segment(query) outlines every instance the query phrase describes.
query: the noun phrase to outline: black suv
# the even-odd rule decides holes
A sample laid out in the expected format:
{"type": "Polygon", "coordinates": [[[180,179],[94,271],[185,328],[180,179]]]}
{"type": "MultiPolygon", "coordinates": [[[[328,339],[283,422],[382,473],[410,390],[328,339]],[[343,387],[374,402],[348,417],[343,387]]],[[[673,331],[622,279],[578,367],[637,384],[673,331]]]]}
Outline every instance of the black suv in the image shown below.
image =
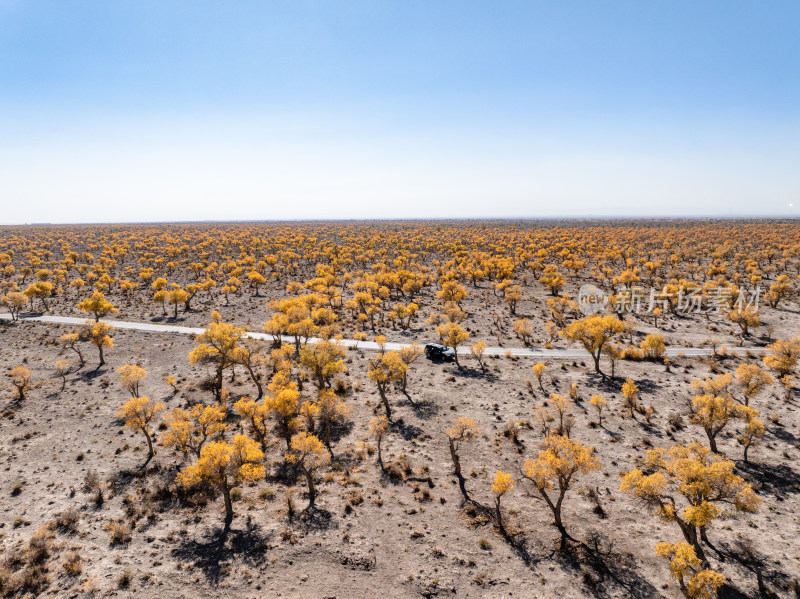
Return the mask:
{"type": "Polygon", "coordinates": [[[455,353],[452,348],[435,343],[430,343],[425,345],[425,353],[427,358],[432,360],[451,361],[455,358],[455,353]]]}

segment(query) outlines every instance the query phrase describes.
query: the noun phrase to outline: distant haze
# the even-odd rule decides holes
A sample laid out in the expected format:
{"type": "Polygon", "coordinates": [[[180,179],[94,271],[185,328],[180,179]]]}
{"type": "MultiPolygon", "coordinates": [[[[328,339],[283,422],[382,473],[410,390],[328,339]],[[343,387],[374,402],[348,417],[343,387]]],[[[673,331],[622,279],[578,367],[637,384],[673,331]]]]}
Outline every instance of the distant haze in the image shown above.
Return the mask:
{"type": "Polygon", "coordinates": [[[0,0],[0,223],[320,219],[659,216],[796,216],[800,205],[800,50],[796,35],[800,4],[794,1],[754,2],[499,2],[235,2],[79,2],[0,0]]]}

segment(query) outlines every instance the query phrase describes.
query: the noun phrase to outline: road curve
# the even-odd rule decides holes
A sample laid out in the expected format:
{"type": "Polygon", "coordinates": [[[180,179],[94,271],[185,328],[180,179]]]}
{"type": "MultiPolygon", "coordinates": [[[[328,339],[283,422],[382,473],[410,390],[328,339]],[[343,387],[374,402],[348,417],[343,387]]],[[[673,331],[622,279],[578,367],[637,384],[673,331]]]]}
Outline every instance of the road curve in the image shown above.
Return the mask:
{"type": "MultiPolygon", "coordinates": [[[[553,359],[590,359],[589,353],[580,348],[564,348],[506,347],[490,346],[485,349],[484,356],[511,356],[553,359]]],[[[158,333],[173,333],[193,336],[203,332],[204,328],[120,320],[104,320],[118,330],[119,329],[158,333]]],[[[83,325],[87,322],[86,318],[52,315],[30,316],[20,315],[20,321],[33,321],[47,323],[73,325],[83,325]]],[[[668,347],[665,354],[669,357],[706,357],[712,355],[713,351],[707,348],[668,347]]],[[[369,351],[379,351],[379,345],[373,341],[359,341],[351,339],[343,339],[339,342],[348,347],[369,351]]],[[[246,336],[251,338],[272,341],[272,336],[264,333],[247,331],[246,336]]],[[[384,347],[389,350],[398,350],[412,344],[408,343],[387,342],[384,347]]],[[[469,354],[469,346],[459,346],[459,354],[469,354]]],[[[764,348],[746,348],[753,353],[764,353],[764,348]]],[[[283,336],[282,341],[289,343],[294,343],[294,337],[283,336]]],[[[0,314],[0,320],[11,320],[11,314],[0,314]]]]}

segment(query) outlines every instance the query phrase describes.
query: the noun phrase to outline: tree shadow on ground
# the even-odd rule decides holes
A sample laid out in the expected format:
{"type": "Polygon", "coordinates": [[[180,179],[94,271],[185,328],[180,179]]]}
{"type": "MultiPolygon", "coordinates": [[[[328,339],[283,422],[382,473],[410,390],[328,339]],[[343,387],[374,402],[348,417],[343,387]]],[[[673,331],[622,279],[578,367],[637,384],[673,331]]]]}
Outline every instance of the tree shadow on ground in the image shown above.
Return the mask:
{"type": "Polygon", "coordinates": [[[417,417],[423,419],[428,419],[438,414],[440,409],[438,405],[429,400],[424,400],[414,401],[407,392],[403,394],[406,399],[405,405],[409,406],[417,417]]]}
{"type": "Polygon", "coordinates": [[[587,375],[590,386],[606,393],[620,393],[624,380],[615,377],[605,376],[595,372],[593,372],[587,375]]]}
{"type": "MultiPolygon", "coordinates": [[[[777,569],[775,563],[755,549],[751,540],[744,538],[735,541],[731,544],[724,542],[719,543],[714,550],[718,558],[724,562],[738,564],[744,575],[755,577],[760,597],[775,597],[779,596],[769,586],[785,590],[791,583],[792,577],[777,569]]],[[[739,597],[743,596],[739,591],[734,589],[736,594],[724,594],[731,591],[726,590],[719,591],[719,597],[739,597]]]]}
{"type": "Polygon", "coordinates": [[[299,514],[292,519],[291,524],[300,530],[305,533],[329,530],[333,528],[337,528],[337,523],[333,518],[333,514],[326,509],[314,506],[314,508],[302,510],[299,514]]]}
{"type": "Polygon", "coordinates": [[[564,553],[556,554],[564,566],[574,570],[582,570],[584,586],[587,592],[596,597],[609,597],[611,587],[624,590],[627,597],[638,599],[650,599],[659,595],[659,591],[638,571],[634,556],[616,551],[612,541],[597,533],[592,533],[586,541],[570,545],[564,553]]]}
{"type": "Polygon", "coordinates": [[[494,382],[497,380],[497,376],[488,369],[484,372],[477,368],[463,366],[459,368],[450,369],[448,372],[453,375],[462,378],[479,379],[483,379],[488,382],[494,382]]]}
{"type": "Polygon", "coordinates": [[[90,382],[106,373],[106,371],[103,367],[99,366],[91,370],[86,370],[79,374],[77,378],[81,379],[85,382],[90,382]]]}
{"type": "Polygon", "coordinates": [[[354,423],[349,420],[333,423],[331,429],[331,443],[334,444],[350,434],[354,428],[354,423]]]}
{"type": "Polygon", "coordinates": [[[117,495],[123,495],[129,487],[137,482],[145,482],[150,478],[162,475],[162,479],[166,473],[162,467],[157,463],[148,469],[147,467],[152,459],[147,457],[142,466],[134,469],[124,469],[111,475],[107,482],[110,489],[117,495]]]}
{"type": "Polygon", "coordinates": [[[656,382],[651,379],[642,379],[635,381],[640,393],[654,393],[663,388],[663,385],[656,382]]]}
{"type": "Polygon", "coordinates": [[[263,563],[264,555],[269,547],[268,541],[271,535],[265,535],[259,526],[255,524],[248,518],[243,528],[226,530],[217,526],[208,537],[203,539],[185,539],[171,552],[173,557],[184,562],[190,562],[202,571],[208,581],[214,584],[218,584],[228,563],[234,560],[250,566],[256,566],[263,563]]]}
{"type": "Polygon", "coordinates": [[[761,492],[768,493],[780,498],[782,494],[793,493],[800,493],[800,475],[786,464],[771,465],[749,462],[738,461],[736,465],[737,470],[744,474],[746,478],[756,482],[761,488],[761,492]]]}
{"type": "Polygon", "coordinates": [[[470,526],[477,527],[492,526],[499,535],[508,546],[520,559],[527,567],[532,568],[539,562],[553,555],[543,552],[538,556],[529,548],[522,530],[509,523],[505,526],[505,531],[499,531],[495,525],[495,518],[491,508],[471,498],[462,502],[462,514],[468,519],[470,526]]]}
{"type": "Polygon", "coordinates": [[[775,426],[770,428],[769,433],[776,438],[784,442],[791,444],[795,444],[799,441],[798,437],[780,425],[775,426]]]}
{"type": "Polygon", "coordinates": [[[419,427],[405,423],[402,418],[392,421],[390,424],[390,429],[399,435],[405,440],[410,440],[424,434],[424,430],[419,427]]]}

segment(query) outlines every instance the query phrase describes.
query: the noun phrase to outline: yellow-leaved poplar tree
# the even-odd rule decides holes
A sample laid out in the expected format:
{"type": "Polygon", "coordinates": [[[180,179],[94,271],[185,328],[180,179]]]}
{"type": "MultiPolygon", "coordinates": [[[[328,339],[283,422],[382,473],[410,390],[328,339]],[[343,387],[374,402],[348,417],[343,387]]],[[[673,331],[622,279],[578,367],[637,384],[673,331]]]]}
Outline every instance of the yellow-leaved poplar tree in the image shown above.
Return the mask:
{"type": "Polygon", "coordinates": [[[441,324],[436,328],[436,332],[440,337],[443,344],[452,348],[454,352],[454,356],[456,364],[460,368],[458,357],[458,347],[469,339],[469,335],[459,324],[452,322],[441,324]]]}
{"type": "Polygon", "coordinates": [[[96,322],[110,313],[116,313],[118,310],[114,307],[112,303],[105,299],[104,294],[99,291],[94,291],[90,297],[78,303],[77,306],[81,311],[93,314],[96,322]]]}
{"type": "Polygon", "coordinates": [[[215,369],[214,386],[215,397],[219,400],[222,388],[224,371],[236,364],[237,352],[240,341],[245,333],[244,329],[237,327],[232,324],[216,321],[211,322],[206,330],[195,338],[199,345],[189,353],[189,360],[191,364],[210,364],[215,369]]]}
{"type": "Polygon", "coordinates": [[[121,385],[129,392],[132,397],[140,397],[139,384],[147,375],[147,371],[143,368],[137,365],[129,364],[125,364],[117,370],[121,385]]]}
{"type": "Polygon", "coordinates": [[[66,333],[60,336],[60,343],[62,348],[71,350],[75,352],[79,359],[79,367],[83,367],[85,364],[85,360],[81,351],[78,345],[80,342],[80,335],[76,332],[74,333],[66,333]]]}
{"type": "Polygon", "coordinates": [[[288,381],[283,374],[279,372],[273,378],[271,393],[265,400],[265,404],[276,425],[278,435],[285,440],[288,449],[290,449],[292,437],[299,427],[299,406],[300,393],[297,388],[297,384],[292,381],[288,381]]]}
{"type": "Polygon", "coordinates": [[[600,359],[605,345],[617,335],[625,331],[626,327],[624,322],[612,315],[604,316],[597,314],[574,321],[565,328],[563,332],[564,337],[569,340],[579,342],[591,356],[594,362],[594,366],[597,373],[603,374],[600,369],[600,359]]]}
{"type": "Polygon", "coordinates": [[[539,387],[542,393],[546,393],[543,386],[543,376],[547,366],[543,363],[538,363],[532,366],[532,371],[537,381],[539,387]]]}
{"type": "Polygon", "coordinates": [[[152,432],[150,429],[150,425],[159,413],[165,409],[165,404],[161,402],[155,402],[144,396],[141,397],[133,397],[127,402],[117,411],[116,416],[124,421],[125,426],[135,431],[141,431],[146,439],[148,447],[148,461],[154,456],[154,450],[152,440],[152,432]]]}
{"type": "Polygon", "coordinates": [[[583,445],[562,435],[550,435],[545,438],[544,446],[535,460],[527,460],[523,466],[523,476],[534,484],[538,492],[552,512],[554,523],[561,536],[560,550],[565,551],[568,542],[571,538],[562,522],[562,508],[566,494],[580,476],[599,469],[600,464],[593,454],[595,449],[583,445]]]}
{"type": "Polygon", "coordinates": [[[491,490],[495,497],[495,519],[501,534],[505,535],[506,533],[503,522],[501,507],[501,498],[507,493],[514,488],[514,482],[511,475],[501,470],[497,470],[495,477],[491,486],[491,490]]]}
{"type": "Polygon", "coordinates": [[[706,528],[723,513],[720,504],[731,505],[738,511],[755,512],[762,501],[746,481],[734,473],[735,462],[718,455],[696,441],[687,445],[677,445],[668,449],[662,448],[648,450],[642,468],[630,471],[622,477],[621,490],[638,498],[654,509],[656,515],[666,522],[676,522],[687,543],[691,544],[704,566],[708,564],[700,542],[706,536],[706,528]]]}
{"type": "Polygon", "coordinates": [[[459,451],[462,444],[476,438],[480,432],[480,430],[475,420],[467,417],[460,417],[450,422],[451,426],[445,431],[448,441],[450,454],[453,465],[453,472],[457,479],[461,493],[465,501],[470,500],[466,487],[466,480],[462,473],[459,451]]]}
{"type": "Polygon", "coordinates": [[[290,450],[286,455],[286,461],[298,467],[305,478],[307,484],[309,501],[306,511],[314,509],[317,493],[314,478],[316,471],[330,462],[330,457],[320,440],[313,434],[306,432],[300,432],[293,436],[291,441],[290,450]]]}
{"type": "Polygon", "coordinates": [[[33,371],[22,365],[18,365],[12,369],[9,375],[12,385],[16,392],[16,399],[20,401],[25,400],[25,393],[31,388],[33,371]]]}
{"type": "Polygon", "coordinates": [[[166,415],[164,419],[168,428],[161,443],[166,446],[173,446],[183,454],[191,453],[199,458],[204,445],[207,441],[219,439],[228,426],[225,422],[226,412],[222,406],[216,405],[208,406],[201,404],[197,404],[187,409],[176,408],[166,415]]]}
{"type": "Polygon", "coordinates": [[[716,441],[717,435],[734,419],[748,420],[752,418],[757,418],[758,412],[750,407],[736,402],[729,391],[733,378],[730,373],[699,381],[693,381],[693,387],[698,393],[693,397],[691,421],[702,427],[706,433],[711,450],[716,453],[720,453],[716,441]]]}
{"type": "Polygon", "coordinates": [[[345,350],[340,344],[333,340],[321,340],[316,342],[310,343],[301,348],[299,356],[300,364],[307,369],[313,378],[318,389],[320,390],[330,387],[330,382],[334,376],[347,370],[344,361],[345,350]]]}
{"type": "Polygon", "coordinates": [[[658,555],[670,561],[670,570],[674,577],[678,580],[681,591],[690,599],[711,599],[716,596],[716,592],[726,581],[722,575],[708,568],[702,568],[703,562],[697,555],[693,546],[685,541],[673,544],[664,542],[656,545],[655,550],[658,555]]]}
{"type": "Polygon", "coordinates": [[[770,354],[763,358],[764,364],[769,368],[775,372],[778,378],[792,374],[794,368],[800,359],[800,337],[795,337],[790,340],[778,340],[766,347],[770,354]]]}
{"type": "Polygon", "coordinates": [[[737,384],[742,390],[743,399],[742,403],[748,407],[751,399],[755,398],[764,388],[774,383],[774,379],[766,372],[761,369],[757,364],[749,364],[743,363],[737,368],[736,373],[737,384]]]}
{"type": "Polygon", "coordinates": [[[105,348],[112,348],[114,344],[113,340],[109,334],[114,328],[104,322],[99,321],[92,324],[91,320],[87,326],[87,335],[91,343],[98,348],[99,356],[99,361],[98,368],[105,364],[104,353],[105,348]]]}
{"type": "Polygon", "coordinates": [[[382,447],[383,441],[389,429],[389,421],[386,416],[374,417],[370,422],[369,427],[371,435],[375,439],[377,447],[377,453],[378,463],[382,471],[385,471],[382,455],[382,447]]]}
{"type": "Polygon", "coordinates": [[[225,530],[229,529],[233,519],[233,510],[230,491],[234,485],[258,480],[264,476],[265,469],[262,463],[264,455],[256,442],[239,433],[230,443],[224,440],[208,442],[204,445],[196,462],[185,467],[178,475],[178,482],[185,487],[190,487],[201,482],[206,482],[220,490],[223,495],[225,510],[225,530]]]}
{"type": "Polygon", "coordinates": [[[399,353],[393,350],[376,357],[369,360],[369,365],[368,376],[376,385],[385,410],[387,419],[391,420],[391,406],[387,395],[390,384],[396,381],[402,381],[407,371],[408,367],[402,360],[399,353]]]}

